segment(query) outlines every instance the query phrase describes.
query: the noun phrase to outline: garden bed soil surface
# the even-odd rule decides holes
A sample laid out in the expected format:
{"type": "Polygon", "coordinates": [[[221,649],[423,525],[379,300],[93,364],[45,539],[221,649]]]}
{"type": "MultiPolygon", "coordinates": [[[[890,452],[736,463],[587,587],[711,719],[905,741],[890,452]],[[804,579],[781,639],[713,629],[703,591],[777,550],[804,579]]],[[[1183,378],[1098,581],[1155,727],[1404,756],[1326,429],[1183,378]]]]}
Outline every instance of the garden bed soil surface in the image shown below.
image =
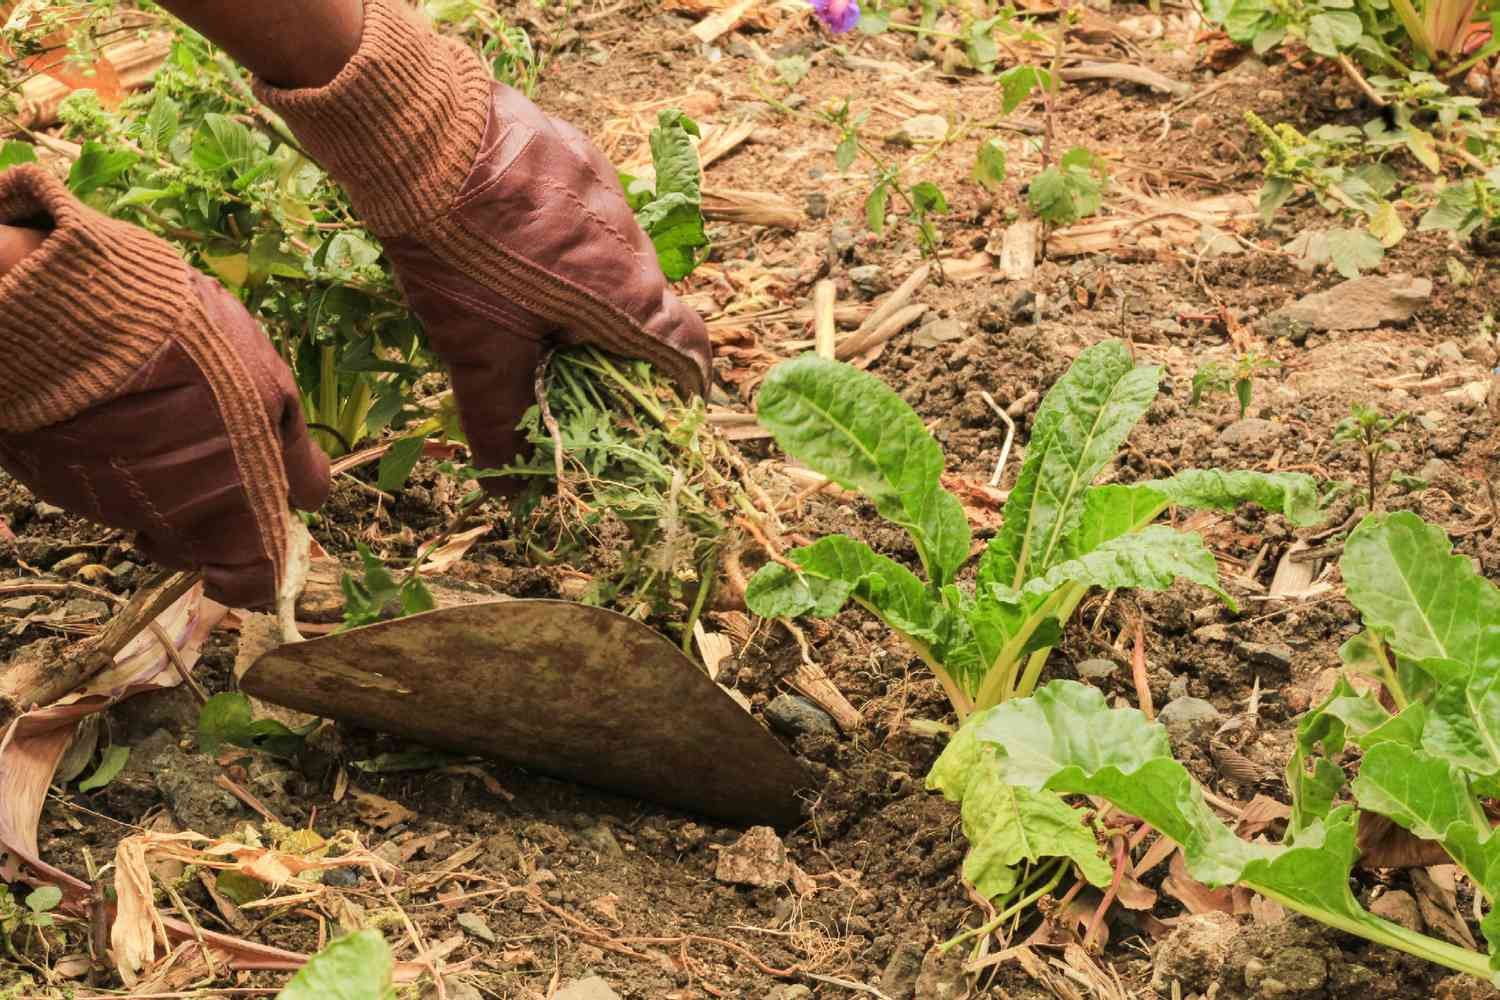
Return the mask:
{"type": "MultiPolygon", "coordinates": [[[[262,758],[237,762],[247,786],[287,825],[356,830],[410,879],[453,869],[395,897],[426,943],[465,936],[445,961],[461,964],[447,995],[539,999],[591,973],[624,998],[893,997],[1194,996],[1287,998],[1488,997],[1494,990],[1262,907],[1237,917],[1197,918],[1162,946],[1185,909],[1165,890],[1149,912],[1114,908],[1102,952],[1083,955],[1078,907],[1042,906],[1052,924],[1033,964],[1003,963],[964,978],[965,947],[943,957],[933,946],[985,917],[959,876],[965,848],[956,809],[923,787],[942,742],[923,721],[952,722],[937,682],[872,618],[856,611],[805,625],[813,657],[864,717],[862,730],[790,738],[821,779],[784,848],[801,875],[757,889],[716,880],[717,861],[743,831],[494,765],[492,787],[471,773],[346,773],[351,787],[401,804],[411,817],[382,831],[367,824],[353,797],[332,798],[338,764],[402,747],[374,733],[337,732],[322,766],[291,770],[262,758]]],[[[1043,260],[1030,280],[1007,281],[988,258],[918,291],[930,323],[897,336],[871,366],[929,422],[960,478],[987,483],[1005,432],[981,393],[1017,410],[1021,447],[1038,399],[1081,349],[1110,336],[1128,339],[1141,360],[1166,366],[1164,391],[1108,476],[1124,481],[1200,466],[1305,471],[1329,480],[1363,481],[1360,458],[1331,435],[1354,402],[1410,413],[1387,464],[1427,483],[1390,491],[1385,502],[1442,523],[1494,579],[1500,564],[1488,478],[1494,423],[1484,395],[1494,363],[1495,265],[1436,234],[1411,234],[1376,272],[1430,278],[1433,292],[1408,322],[1352,333],[1286,329],[1268,319],[1280,307],[1341,279],[1299,270],[1278,248],[1302,227],[1331,225],[1314,205],[1289,208],[1271,229],[1243,222],[1233,255],[1151,239],[1149,222],[1130,227],[1104,252],[1043,260]],[[1280,363],[1260,376],[1245,420],[1225,396],[1189,406],[1191,376],[1202,365],[1252,347],[1280,363]]],[[[868,168],[833,166],[834,128],[777,111],[766,97],[812,111],[847,99],[875,142],[917,113],[944,115],[952,127],[946,143],[880,147],[946,192],[951,211],[938,219],[945,257],[973,259],[995,243],[1025,198],[1020,180],[1035,171],[1041,108],[1030,103],[1001,123],[995,84],[971,73],[943,74],[942,50],[907,33],[827,39],[793,6],[766,9],[768,25],[699,44],[689,16],[627,2],[537,37],[557,43],[538,101],[596,136],[617,163],[633,158],[658,109],[678,105],[708,123],[751,122],[750,137],[707,169],[709,188],[775,193],[801,214],[794,232],[716,222],[717,252],[685,288],[715,323],[723,405],[749,411],[756,376],[810,330],[803,321],[722,322],[730,313],[808,304],[814,279],[832,277],[844,305],[899,283],[921,263],[910,225],[873,236],[862,225],[868,168]],[[1012,179],[990,193],[968,179],[978,142],[993,136],[1009,149],[1012,179]],[[790,55],[809,59],[809,74],[790,91],[769,62],[790,55]]],[[[1195,518],[1242,610],[1233,614],[1200,589],[1091,597],[1049,661],[1049,677],[1087,677],[1123,703],[1137,703],[1129,663],[1139,626],[1154,705],[1203,698],[1205,721],[1173,727],[1175,748],[1199,779],[1229,802],[1287,798],[1282,778],[1296,715],[1323,693],[1358,620],[1329,570],[1321,593],[1269,600],[1266,590],[1297,534],[1259,511],[1195,518]],[[1241,767],[1212,754],[1209,737],[1233,719],[1241,767]]],[[[1142,63],[1191,88],[1188,98],[1106,80],[1069,84],[1059,100],[1055,148],[1086,144],[1112,164],[1103,218],[1140,215],[1139,198],[1255,197],[1261,168],[1243,113],[1310,127],[1371,117],[1341,75],[1227,53],[1223,39],[1184,28],[1180,12],[1125,5],[1086,21],[1129,28],[1078,31],[1070,45],[1090,57],[1142,63]]],[[[111,737],[134,748],[125,772],[102,791],[53,797],[42,820],[44,854],[73,871],[110,856],[119,838],[166,807],[179,826],[218,836],[257,817],[212,784],[220,765],[193,751],[196,705],[182,690],[137,698],[112,712],[111,737]]],[[[314,534],[347,563],[362,538],[397,558],[448,524],[459,492],[428,464],[391,504],[341,478],[314,534]]],[[[18,537],[5,561],[14,576],[73,578],[81,568],[135,560],[123,538],[60,514],[7,483],[2,508],[18,537]]],[[[762,711],[801,661],[797,645],[777,627],[740,635],[748,620],[729,614],[708,619],[740,642],[720,678],[762,711]]],[[[503,523],[453,570],[454,577],[515,596],[567,596],[582,567],[529,567],[503,523]]],[[[900,560],[914,553],[866,504],[811,496],[787,522],[793,532],[848,531],[900,560]]],[[[0,606],[17,621],[7,644],[96,628],[106,606],[75,602],[60,621],[36,621],[63,601],[0,606]]],[[[372,880],[349,877],[342,893],[409,958],[409,931],[372,880]]],[[[303,909],[257,923],[254,938],[297,950],[316,948],[320,924],[303,909]]],[[[211,691],[227,687],[237,638],[217,633],[198,670],[211,691]]],[[[1362,899],[1413,888],[1407,872],[1360,872],[1362,899]]],[[[752,462],[776,457],[767,440],[741,443],[752,462]]],[[[208,927],[219,918],[205,896],[188,894],[208,927]]],[[[145,574],[126,567],[105,583],[120,590],[145,574]]],[[[993,532],[996,512],[975,507],[976,521],[993,532]]],[[[1037,916],[1015,928],[1014,944],[1032,935],[1037,916]]],[[[1021,451],[1013,451],[1000,485],[1013,481],[1021,451]]],[[[1336,500],[1330,528],[1355,511],[1336,500]]],[[[1159,890],[1166,864],[1145,881],[1159,890]]],[[[238,985],[276,985],[265,974],[238,985]]]]}

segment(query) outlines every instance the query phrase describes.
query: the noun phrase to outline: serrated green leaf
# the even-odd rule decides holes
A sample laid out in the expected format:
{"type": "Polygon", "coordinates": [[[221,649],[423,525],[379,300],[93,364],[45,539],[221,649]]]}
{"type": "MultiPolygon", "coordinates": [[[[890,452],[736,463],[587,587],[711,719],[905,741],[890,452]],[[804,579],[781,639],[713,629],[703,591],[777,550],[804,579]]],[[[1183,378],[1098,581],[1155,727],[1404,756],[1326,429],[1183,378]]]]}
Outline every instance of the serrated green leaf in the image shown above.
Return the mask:
{"type": "Polygon", "coordinates": [[[390,950],[377,930],[363,930],[336,940],[310,959],[277,996],[276,1000],[394,1000],[396,993],[392,984],[394,965],[390,950]]]}
{"type": "Polygon", "coordinates": [[[847,172],[857,157],[859,149],[858,133],[850,132],[842,138],[835,150],[835,161],[840,172],[847,172]]]}
{"type": "Polygon", "coordinates": [[[759,421],[770,430],[783,450],[834,481],[871,499],[881,516],[900,525],[910,533],[932,586],[942,588],[967,558],[971,532],[961,504],[939,484],[945,461],[941,449],[913,410],[879,379],[839,362],[809,355],[779,364],[767,377],[757,400],[759,421]]]}
{"type": "Polygon", "coordinates": [[[63,893],[57,886],[45,885],[32,890],[25,898],[25,906],[34,914],[40,914],[47,913],[55,909],[62,901],[63,893]]]}
{"type": "Polygon", "coordinates": [[[199,169],[211,174],[224,174],[234,177],[253,168],[265,155],[256,142],[254,133],[245,125],[221,114],[209,113],[204,116],[202,123],[193,135],[192,161],[199,169]]]}
{"type": "Polygon", "coordinates": [[[1342,51],[1355,45],[1363,34],[1363,26],[1358,15],[1352,12],[1334,10],[1315,14],[1309,19],[1305,41],[1309,49],[1318,54],[1328,57],[1335,57],[1342,51]]]}
{"type": "Polygon", "coordinates": [[[1163,590],[1168,588],[1180,577],[1212,590],[1233,610],[1238,606],[1219,583],[1216,562],[1196,533],[1184,532],[1166,525],[1151,525],[1139,531],[1113,538],[1081,556],[1055,564],[1043,576],[1030,579],[1021,590],[1021,594],[1035,598],[1044,597],[1069,582],[1107,589],[1124,588],[1163,590]]]}
{"type": "Polygon", "coordinates": [[[1001,89],[1002,101],[1001,111],[1004,116],[1014,112],[1039,86],[1043,86],[1043,77],[1035,67],[1023,63],[1001,73],[997,79],[1001,89]]]}
{"type": "Polygon", "coordinates": [[[127,173],[137,160],[135,154],[127,150],[109,148],[96,141],[90,140],[83,144],[79,156],[70,169],[67,184],[72,193],[82,198],[99,189],[113,184],[127,173]]]}
{"type": "Polygon", "coordinates": [[[980,583],[1019,589],[1026,580],[1044,574],[1057,560],[1071,556],[1066,543],[1082,521],[1092,481],[1111,459],[1155,397],[1160,377],[1159,368],[1135,365],[1126,346],[1118,341],[1107,341],[1085,350],[1045,396],[1034,420],[1032,436],[1019,476],[1004,509],[1004,523],[1000,534],[989,545],[980,564],[980,583]]]}
{"type": "Polygon", "coordinates": [[[993,190],[999,187],[1005,179],[1007,170],[1007,159],[1005,147],[999,140],[991,138],[979,146],[975,165],[972,172],[972,178],[980,185],[988,190],[993,190]]]}
{"type": "Polygon", "coordinates": [[[102,753],[100,762],[94,773],[79,783],[78,790],[85,793],[107,786],[118,776],[130,757],[130,747],[116,744],[108,747],[102,753]]]}
{"type": "Polygon", "coordinates": [[[1327,232],[1327,249],[1330,261],[1337,272],[1347,279],[1358,277],[1360,273],[1378,266],[1384,258],[1384,248],[1380,240],[1365,231],[1337,228],[1327,232]]]}

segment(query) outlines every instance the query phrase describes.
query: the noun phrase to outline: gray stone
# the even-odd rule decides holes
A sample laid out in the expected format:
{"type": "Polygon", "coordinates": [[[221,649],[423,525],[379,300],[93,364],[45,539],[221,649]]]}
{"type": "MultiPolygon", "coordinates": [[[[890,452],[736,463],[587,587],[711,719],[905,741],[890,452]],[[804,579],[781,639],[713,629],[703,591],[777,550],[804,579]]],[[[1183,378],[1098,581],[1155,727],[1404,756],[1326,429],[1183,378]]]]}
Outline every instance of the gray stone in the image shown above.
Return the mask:
{"type": "Polygon", "coordinates": [[[605,859],[616,859],[624,857],[624,852],[611,829],[606,823],[600,822],[587,827],[579,831],[579,838],[589,848],[605,859]]]}
{"type": "Polygon", "coordinates": [[[899,944],[886,965],[881,977],[879,987],[882,993],[894,1000],[913,1000],[917,982],[921,972],[925,956],[923,948],[914,941],[904,941],[899,944]]]}
{"type": "Polygon", "coordinates": [[[931,348],[943,343],[960,339],[966,334],[965,324],[955,319],[935,319],[919,328],[912,338],[913,347],[931,348]]]}
{"type": "Polygon", "coordinates": [[[1417,472],[1417,477],[1431,483],[1435,483],[1446,477],[1450,468],[1447,462],[1438,458],[1431,458],[1417,472]]]}
{"type": "Polygon", "coordinates": [[[1327,961],[1314,950],[1304,947],[1291,947],[1276,951],[1269,958],[1263,977],[1258,985],[1261,996],[1274,1000],[1281,998],[1301,997],[1320,991],[1328,979],[1327,961]]]}
{"type": "Polygon", "coordinates": [[[1371,913],[1417,933],[1423,933],[1424,926],[1419,907],[1414,897],[1404,890],[1389,890],[1371,903],[1369,907],[1371,913]]]}
{"type": "Polygon", "coordinates": [[[791,738],[807,735],[813,735],[830,739],[837,739],[838,731],[833,721],[826,713],[806,699],[790,694],[780,694],[765,706],[764,715],[767,722],[773,729],[791,738]]]}
{"type": "Polygon", "coordinates": [[[605,980],[596,975],[592,975],[566,984],[554,994],[553,1000],[620,1000],[619,994],[614,991],[605,980]]]}
{"type": "Polygon", "coordinates": [[[1271,318],[1320,331],[1341,331],[1375,329],[1385,324],[1408,321],[1432,296],[1432,282],[1428,279],[1404,274],[1386,275],[1369,275],[1345,281],[1325,291],[1311,294],[1277,311],[1271,318]]]}
{"type": "Polygon", "coordinates": [[[1157,720],[1170,729],[1186,727],[1201,723],[1216,722],[1220,717],[1220,713],[1209,701],[1189,696],[1181,696],[1173,700],[1163,707],[1158,714],[1157,720]]]}
{"type": "Polygon", "coordinates": [[[954,948],[945,953],[935,946],[927,952],[915,989],[915,1000],[961,1000],[969,995],[967,976],[965,969],[966,956],[962,949],[954,948]]]}
{"type": "Polygon", "coordinates": [[[1285,673],[1291,670],[1293,653],[1291,647],[1284,643],[1264,643],[1240,642],[1233,647],[1235,654],[1252,665],[1263,667],[1285,673]]]}
{"type": "Polygon", "coordinates": [[[848,270],[848,277],[858,290],[868,295],[876,295],[888,290],[890,286],[890,282],[883,268],[872,264],[853,267],[848,270]]]}
{"type": "Polygon", "coordinates": [[[768,996],[767,1000],[810,1000],[813,996],[811,989],[799,984],[792,984],[782,986],[772,991],[768,996]]]}
{"type": "Polygon", "coordinates": [[[949,121],[941,115],[928,113],[913,116],[902,121],[893,138],[911,141],[940,141],[947,137],[949,129],[949,121]]]}
{"type": "Polygon", "coordinates": [[[715,871],[716,880],[728,884],[767,888],[783,884],[791,878],[793,868],[787,858],[785,846],[772,828],[762,826],[751,828],[733,844],[723,848],[720,852],[715,871]]]}
{"type": "Polygon", "coordinates": [[[1153,958],[1152,989],[1163,995],[1170,995],[1173,981],[1180,982],[1184,993],[1206,991],[1218,978],[1227,958],[1231,944],[1239,931],[1238,923],[1232,915],[1218,912],[1184,916],[1157,948],[1153,958]]]}
{"type": "Polygon", "coordinates": [[[1099,680],[1109,677],[1117,671],[1120,665],[1116,662],[1108,659],[1094,658],[1081,661],[1076,664],[1075,668],[1080,678],[1088,680],[1099,680]]]}
{"type": "Polygon", "coordinates": [[[1462,364],[1465,359],[1462,349],[1453,341],[1449,340],[1438,344],[1435,350],[1439,358],[1447,364],[1462,364]]]}
{"type": "Polygon", "coordinates": [[[20,615],[30,614],[46,604],[45,598],[38,595],[23,595],[0,602],[0,609],[8,613],[20,615]]]}
{"type": "Polygon", "coordinates": [[[98,621],[108,616],[110,608],[102,601],[83,598],[76,598],[67,601],[64,607],[64,615],[68,620],[89,621],[98,621]]]}
{"type": "Polygon", "coordinates": [[[43,501],[39,501],[32,506],[33,514],[37,519],[46,520],[60,517],[65,515],[66,511],[62,508],[52,504],[43,501]]]}
{"type": "Polygon", "coordinates": [[[829,207],[827,195],[822,192],[810,192],[805,197],[805,212],[809,219],[823,219],[828,215],[829,207]]]}
{"type": "Polygon", "coordinates": [[[1219,436],[1222,443],[1233,448],[1252,447],[1277,438],[1285,431],[1284,425],[1272,421],[1259,418],[1245,418],[1231,423],[1221,431],[1219,436]]]}

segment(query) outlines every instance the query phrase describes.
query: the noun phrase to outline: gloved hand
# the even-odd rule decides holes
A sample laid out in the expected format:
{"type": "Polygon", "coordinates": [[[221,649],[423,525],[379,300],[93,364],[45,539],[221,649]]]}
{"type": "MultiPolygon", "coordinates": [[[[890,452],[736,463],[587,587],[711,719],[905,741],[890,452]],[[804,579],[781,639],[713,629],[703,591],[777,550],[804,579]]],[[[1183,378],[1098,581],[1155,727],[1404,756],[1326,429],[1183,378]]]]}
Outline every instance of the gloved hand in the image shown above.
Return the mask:
{"type": "Polygon", "coordinates": [[[234,607],[257,607],[274,601],[287,552],[288,501],[308,511],[321,505],[330,487],[327,457],[309,440],[292,376],[255,321],[227,291],[183,262],[169,245],[141,229],[103,216],[75,200],[62,184],[38,167],[22,166],[0,173],[0,223],[47,229],[46,239],[0,279],[0,460],[0,465],[44,500],[108,526],[137,532],[140,552],[165,567],[202,570],[208,596],[234,607]]]}
{"type": "MultiPolygon", "coordinates": [[[[690,394],[707,390],[711,348],[702,320],[672,294],[658,264],[653,246],[627,206],[614,168],[575,128],[549,117],[513,89],[495,83],[477,54],[415,21],[399,0],[367,0],[360,48],[330,84],[314,89],[284,90],[258,82],[257,95],[280,114],[314,157],[344,186],[368,227],[381,237],[407,299],[424,324],[432,347],[448,365],[463,424],[478,467],[499,467],[525,447],[515,423],[534,400],[534,368],[549,346],[582,342],[657,365],[690,394]]],[[[517,484],[487,480],[499,493],[517,484]]]]}

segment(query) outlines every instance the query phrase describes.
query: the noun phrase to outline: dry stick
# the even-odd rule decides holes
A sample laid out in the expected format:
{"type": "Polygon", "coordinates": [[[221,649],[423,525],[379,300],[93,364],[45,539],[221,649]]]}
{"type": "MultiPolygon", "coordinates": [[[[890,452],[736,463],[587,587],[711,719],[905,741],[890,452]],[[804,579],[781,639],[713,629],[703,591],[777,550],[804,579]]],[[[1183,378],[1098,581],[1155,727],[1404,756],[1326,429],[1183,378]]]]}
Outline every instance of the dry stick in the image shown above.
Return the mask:
{"type": "Polygon", "coordinates": [[[821,357],[830,360],[836,359],[837,335],[835,320],[835,310],[837,287],[834,281],[826,279],[815,284],[812,305],[816,353],[821,357]]]}
{"type": "Polygon", "coordinates": [[[1381,108],[1387,107],[1389,103],[1384,96],[1375,91],[1346,54],[1340,53],[1337,57],[1337,61],[1341,69],[1359,88],[1372,103],[1381,108]]]}
{"type": "Polygon", "coordinates": [[[839,353],[840,359],[856,358],[856,363],[863,367],[873,360],[871,353],[908,327],[927,312],[928,306],[921,304],[914,304],[902,308],[864,336],[850,337],[841,347],[839,353]]]}
{"type": "Polygon", "coordinates": [[[1138,619],[1136,625],[1132,658],[1132,673],[1137,692],[1140,710],[1148,720],[1154,719],[1154,707],[1147,676],[1144,631],[1142,622],[1138,619]]]}
{"type": "Polygon", "coordinates": [[[163,647],[169,661],[181,680],[191,691],[201,706],[206,704],[209,699],[205,691],[192,675],[177,648],[175,643],[158,621],[153,620],[148,623],[148,628],[152,631],[163,647]]]}
{"type": "Polygon", "coordinates": [[[916,292],[928,279],[931,269],[930,264],[922,264],[866,318],[859,328],[839,345],[836,356],[839,360],[846,360],[866,350],[872,344],[863,342],[868,339],[873,342],[873,334],[889,319],[905,306],[916,292]]]}
{"type": "Polygon", "coordinates": [[[981,395],[984,400],[996,413],[1007,427],[1007,433],[994,471],[989,482],[989,487],[997,487],[1001,479],[1014,439],[1016,429],[1014,420],[994,399],[987,391],[981,391],[981,395]]]}
{"type": "Polygon", "coordinates": [[[1126,851],[1126,843],[1123,837],[1117,836],[1113,838],[1116,845],[1114,872],[1110,885],[1091,919],[1083,940],[1082,945],[1086,952],[1090,950],[1096,935],[1103,922],[1104,918],[1117,896],[1128,858],[1126,851]]]}
{"type": "Polygon", "coordinates": [[[115,657],[129,642],[197,583],[200,575],[195,572],[159,573],[135,594],[127,605],[109,622],[98,636],[61,656],[18,656],[0,676],[0,731],[4,730],[14,718],[34,706],[51,704],[84,684],[113,663],[115,657]]]}

